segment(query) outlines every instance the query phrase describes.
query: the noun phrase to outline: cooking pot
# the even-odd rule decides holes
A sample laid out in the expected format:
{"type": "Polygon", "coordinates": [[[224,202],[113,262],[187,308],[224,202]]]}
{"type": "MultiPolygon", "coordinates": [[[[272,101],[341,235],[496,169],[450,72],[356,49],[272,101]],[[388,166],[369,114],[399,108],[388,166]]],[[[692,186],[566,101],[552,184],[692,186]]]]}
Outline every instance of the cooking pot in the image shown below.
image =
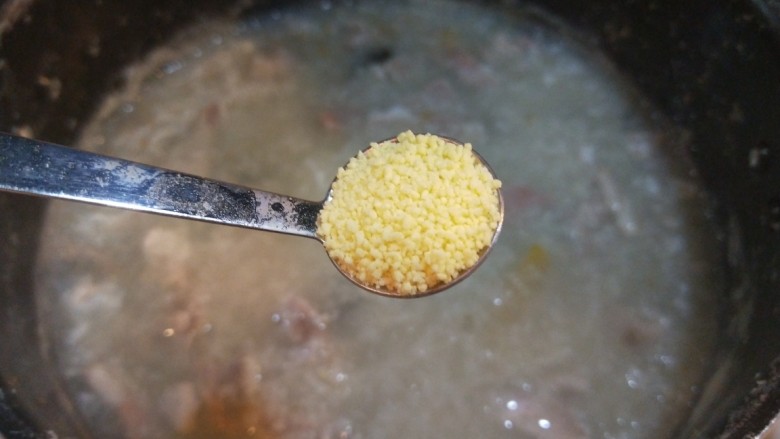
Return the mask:
{"type": "MultiPolygon", "coordinates": [[[[780,159],[780,6],[776,2],[738,0],[715,3],[707,1],[512,1],[490,2],[507,9],[540,8],[560,20],[588,44],[607,54],[624,74],[671,120],[690,134],[691,155],[716,208],[713,220],[718,228],[724,284],[720,291],[723,307],[720,318],[719,347],[711,359],[711,372],[701,386],[703,391],[675,436],[741,438],[760,433],[780,409],[780,159]]],[[[138,0],[128,2],[100,0],[75,2],[14,0],[0,2],[0,131],[33,132],[37,138],[71,145],[101,96],[118,85],[120,69],[188,23],[219,14],[234,16],[263,13],[281,5],[274,1],[138,0]]],[[[0,431],[5,438],[90,437],[62,387],[47,346],[39,336],[32,275],[45,200],[0,193],[0,431]]]]}

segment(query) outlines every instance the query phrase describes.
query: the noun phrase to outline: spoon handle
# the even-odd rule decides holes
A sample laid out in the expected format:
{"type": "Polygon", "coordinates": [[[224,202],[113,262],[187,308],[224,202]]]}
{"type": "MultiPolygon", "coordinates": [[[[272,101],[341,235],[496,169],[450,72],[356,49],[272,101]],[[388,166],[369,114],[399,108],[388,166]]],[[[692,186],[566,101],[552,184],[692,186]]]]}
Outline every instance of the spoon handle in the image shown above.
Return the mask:
{"type": "Polygon", "coordinates": [[[235,226],[316,238],[316,219],[323,204],[221,182],[174,171],[12,135],[0,132],[0,190],[32,195],[70,200],[235,226]]]}

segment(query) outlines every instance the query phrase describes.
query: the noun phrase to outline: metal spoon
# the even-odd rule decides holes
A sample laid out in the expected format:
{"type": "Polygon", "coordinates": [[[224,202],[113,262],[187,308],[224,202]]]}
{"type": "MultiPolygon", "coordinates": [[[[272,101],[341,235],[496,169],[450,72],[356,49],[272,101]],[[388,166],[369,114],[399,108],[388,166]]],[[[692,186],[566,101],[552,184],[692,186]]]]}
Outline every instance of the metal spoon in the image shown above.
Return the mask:
{"type": "MultiPolygon", "coordinates": [[[[317,233],[317,215],[331,194],[330,188],[324,201],[314,202],[208,179],[175,171],[84,151],[0,132],[0,190],[24,194],[69,200],[260,230],[296,235],[321,240],[317,233]]],[[[423,292],[412,295],[404,295],[362,284],[334,262],[337,269],[354,284],[376,294],[394,297],[419,297],[436,293],[448,288],[469,276],[481,263],[497,239],[503,219],[503,202],[499,190],[499,204],[501,219],[489,246],[483,250],[478,261],[449,282],[436,285],[423,292]]],[[[475,153],[485,166],[492,172],[484,159],[475,153]]],[[[457,145],[461,142],[443,138],[457,145]]]]}

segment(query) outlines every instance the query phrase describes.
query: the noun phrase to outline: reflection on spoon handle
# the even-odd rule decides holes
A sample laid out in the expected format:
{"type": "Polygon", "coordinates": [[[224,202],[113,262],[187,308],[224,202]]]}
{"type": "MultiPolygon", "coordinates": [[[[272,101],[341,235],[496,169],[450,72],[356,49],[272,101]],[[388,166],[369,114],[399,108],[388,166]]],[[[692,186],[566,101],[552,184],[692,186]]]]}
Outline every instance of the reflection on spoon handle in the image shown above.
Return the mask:
{"type": "Polygon", "coordinates": [[[322,204],[220,182],[178,172],[21,137],[0,133],[0,190],[90,203],[216,223],[316,238],[316,219],[322,204]]]}

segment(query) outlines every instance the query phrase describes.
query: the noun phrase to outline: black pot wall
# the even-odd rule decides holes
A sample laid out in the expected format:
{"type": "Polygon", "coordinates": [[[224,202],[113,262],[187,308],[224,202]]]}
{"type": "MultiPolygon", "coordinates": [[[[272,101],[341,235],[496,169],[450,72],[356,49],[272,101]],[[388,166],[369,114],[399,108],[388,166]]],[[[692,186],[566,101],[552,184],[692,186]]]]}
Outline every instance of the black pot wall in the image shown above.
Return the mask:
{"type": "MultiPolygon", "coordinates": [[[[780,41],[778,35],[780,6],[776,2],[738,1],[601,1],[539,0],[537,6],[555,14],[605,52],[668,117],[690,131],[693,157],[717,205],[716,220],[721,226],[724,266],[729,284],[724,285],[723,341],[721,351],[713,360],[713,373],[687,423],[679,428],[677,437],[741,437],[760,431],[780,408],[780,157],[780,41]]],[[[216,13],[255,14],[282,2],[237,2],[238,6],[207,0],[63,1],[10,0],[0,3],[0,131],[30,130],[40,139],[69,145],[103,93],[117,84],[119,69],[174,32],[179,26],[216,13]],[[60,79],[59,90],[47,85],[41,78],[60,79]]],[[[49,430],[61,437],[85,435],[85,431],[60,389],[37,337],[31,275],[44,201],[0,193],[0,430],[8,439],[48,437],[49,430]],[[32,402],[21,405],[20,394],[32,402]]],[[[523,1],[499,1],[496,6],[522,9],[528,5],[523,1]]]]}

